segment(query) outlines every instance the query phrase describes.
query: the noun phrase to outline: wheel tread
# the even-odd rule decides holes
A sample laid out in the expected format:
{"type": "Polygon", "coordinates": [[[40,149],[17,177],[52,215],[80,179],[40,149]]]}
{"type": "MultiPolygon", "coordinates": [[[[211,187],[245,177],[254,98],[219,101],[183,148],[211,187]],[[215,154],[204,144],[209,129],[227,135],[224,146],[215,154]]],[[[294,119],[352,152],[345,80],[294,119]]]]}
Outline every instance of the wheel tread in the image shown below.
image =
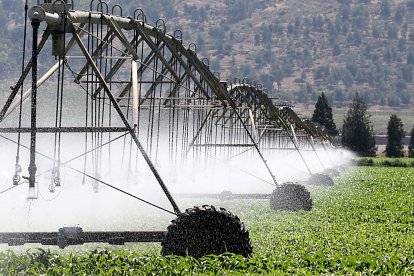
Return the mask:
{"type": "Polygon", "coordinates": [[[185,212],[178,215],[167,228],[167,232],[162,243],[162,249],[161,253],[164,255],[189,255],[198,258],[208,254],[221,254],[226,252],[230,252],[248,257],[252,251],[251,241],[249,236],[249,232],[239,218],[224,208],[216,208],[211,205],[205,205],[192,208],[188,208],[185,212]],[[205,240],[209,238],[211,239],[208,244],[205,240]]]}

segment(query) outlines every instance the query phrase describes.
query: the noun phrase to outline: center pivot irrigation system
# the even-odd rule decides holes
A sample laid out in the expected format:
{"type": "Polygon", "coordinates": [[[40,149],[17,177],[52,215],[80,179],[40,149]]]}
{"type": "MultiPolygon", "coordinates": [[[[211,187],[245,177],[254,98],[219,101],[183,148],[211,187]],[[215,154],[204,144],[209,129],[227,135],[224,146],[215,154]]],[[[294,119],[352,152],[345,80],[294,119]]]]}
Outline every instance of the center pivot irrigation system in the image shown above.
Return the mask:
{"type": "MultiPolygon", "coordinates": [[[[240,219],[224,209],[206,205],[181,212],[156,165],[166,154],[170,165],[191,162],[195,164],[209,158],[250,154],[258,157],[267,173],[268,182],[278,189],[283,186],[300,192],[287,199],[275,199],[281,204],[294,201],[295,208],[309,210],[311,206],[297,206],[299,202],[310,195],[304,187],[293,183],[280,185],[264,155],[275,156],[275,149],[288,149],[297,151],[309,173],[313,175],[301,152],[305,149],[311,150],[318,156],[314,143],[320,143],[324,147],[331,147],[330,138],[311,122],[299,118],[289,105],[274,101],[260,86],[247,80],[221,81],[219,74],[210,71],[208,59],[198,57],[195,44],[183,45],[181,30],[168,35],[164,20],[158,20],[154,26],[149,25],[142,9],[136,9],[132,16],[124,16],[122,8],[117,4],[111,8],[103,1],[91,1],[89,11],[74,10],[74,2],[58,1],[39,3],[29,9],[26,2],[25,26],[30,18],[32,29],[32,56],[27,64],[23,54],[22,73],[0,112],[0,137],[8,143],[16,145],[15,170],[11,177],[14,185],[2,193],[28,182],[30,198],[36,199],[37,178],[42,174],[49,173],[54,178],[49,187],[50,193],[61,187],[61,174],[63,170],[72,170],[82,175],[84,182],[89,180],[97,192],[101,184],[176,216],[166,231],[136,232],[85,232],[81,227],[62,227],[57,233],[43,232],[0,233],[0,242],[15,245],[30,243],[64,246],[92,242],[108,242],[113,245],[128,242],[162,242],[162,254],[191,255],[197,257],[212,253],[219,254],[227,251],[248,256],[252,250],[248,233],[240,219]],[[146,167],[161,188],[172,209],[164,208],[132,194],[108,182],[101,177],[103,171],[114,168],[121,163],[130,170],[146,167]],[[64,141],[65,135],[75,135],[77,141],[82,142],[82,152],[62,161],[65,150],[64,141]],[[28,177],[22,176],[21,148],[29,151],[28,177]],[[39,158],[49,160],[52,168],[39,174],[36,163],[39,158]],[[53,76],[55,81],[45,91],[38,89],[53,76]],[[24,104],[30,100],[30,116],[25,120],[24,104]],[[48,147],[39,148],[39,137],[48,143],[48,147]],[[43,50],[51,40],[52,55],[43,50]],[[72,165],[75,160],[83,162],[83,169],[72,165]],[[44,25],[46,30],[38,37],[39,28],[44,25]],[[123,152],[121,161],[115,153],[123,152]],[[47,111],[45,116],[39,111],[43,108],[47,111]],[[121,150],[114,149],[121,144],[121,150]]],[[[25,27],[24,48],[27,32],[25,27]]]]}

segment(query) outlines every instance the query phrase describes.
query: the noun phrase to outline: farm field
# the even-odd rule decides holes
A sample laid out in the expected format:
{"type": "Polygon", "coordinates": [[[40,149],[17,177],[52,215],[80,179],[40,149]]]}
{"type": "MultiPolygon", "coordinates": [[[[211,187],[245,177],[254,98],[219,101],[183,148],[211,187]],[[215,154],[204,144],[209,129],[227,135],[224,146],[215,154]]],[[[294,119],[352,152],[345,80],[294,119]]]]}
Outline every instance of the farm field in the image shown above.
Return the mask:
{"type": "Polygon", "coordinates": [[[372,274],[414,274],[414,168],[368,167],[355,167],[339,178],[335,179],[335,187],[308,187],[313,197],[314,207],[311,212],[278,212],[270,211],[268,200],[251,200],[217,201],[214,205],[224,207],[238,215],[250,230],[254,254],[248,259],[236,255],[208,256],[198,260],[188,257],[161,257],[159,244],[128,245],[121,247],[98,245],[94,247],[79,247],[63,251],[51,248],[23,250],[15,249],[0,252],[0,275],[28,274],[67,275],[174,275],[203,274],[207,275],[224,274],[266,274],[279,275],[288,274],[311,275],[327,273],[340,275],[365,273],[372,274]]]}
{"type": "Polygon", "coordinates": [[[414,160],[410,158],[402,158],[382,157],[371,158],[367,157],[360,157],[355,159],[355,162],[360,165],[365,166],[372,166],[393,167],[414,167],[414,160]]]}

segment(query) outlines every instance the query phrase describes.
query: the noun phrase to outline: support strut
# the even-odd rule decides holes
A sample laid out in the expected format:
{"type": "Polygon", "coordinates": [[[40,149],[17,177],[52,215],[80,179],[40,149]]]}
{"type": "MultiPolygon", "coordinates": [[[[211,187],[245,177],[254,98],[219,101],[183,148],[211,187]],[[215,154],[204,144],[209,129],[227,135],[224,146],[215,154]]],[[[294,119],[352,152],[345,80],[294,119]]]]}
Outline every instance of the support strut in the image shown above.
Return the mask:
{"type": "Polygon", "coordinates": [[[100,72],[93,59],[90,55],[87,49],[83,44],[79,36],[76,32],[72,22],[70,20],[70,24],[72,28],[72,34],[76,40],[78,45],[83,53],[88,62],[95,73],[98,79],[101,83],[106,93],[114,108],[118,114],[125,126],[128,130],[132,138],[137,146],[143,157],[153,174],[166,196],[173,208],[176,214],[181,213],[180,209],[173,198],[164,182],[156,169],[150,158],[139,141],[137,136],[135,132],[122,112],[115,98],[112,94],[110,89],[105,79],[100,72]]]}
{"type": "Polygon", "coordinates": [[[40,21],[38,17],[37,17],[35,13],[31,19],[31,23],[33,31],[32,54],[32,81],[31,104],[31,118],[30,151],[30,162],[28,170],[29,170],[29,189],[34,189],[35,185],[35,177],[37,169],[35,161],[36,153],[36,107],[37,101],[36,103],[37,97],[37,49],[38,29],[40,25],[40,21]]]}

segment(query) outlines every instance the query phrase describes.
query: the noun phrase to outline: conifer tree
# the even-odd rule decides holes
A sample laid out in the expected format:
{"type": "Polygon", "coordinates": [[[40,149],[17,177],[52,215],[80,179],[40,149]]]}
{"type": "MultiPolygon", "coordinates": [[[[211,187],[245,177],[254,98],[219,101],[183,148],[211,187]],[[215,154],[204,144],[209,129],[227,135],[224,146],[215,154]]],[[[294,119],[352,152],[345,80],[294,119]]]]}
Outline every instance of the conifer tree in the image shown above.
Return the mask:
{"type": "Polygon", "coordinates": [[[395,114],[392,114],[388,123],[387,130],[387,137],[386,156],[389,157],[402,157],[403,155],[403,148],[402,139],[404,138],[405,134],[405,133],[401,119],[395,114]]]}
{"type": "Polygon", "coordinates": [[[410,158],[414,158],[414,124],[413,127],[411,131],[409,146],[408,148],[409,152],[408,151],[409,155],[410,158]]]}
{"type": "Polygon", "coordinates": [[[372,124],[370,120],[370,115],[366,114],[367,108],[366,104],[358,93],[356,93],[352,101],[350,108],[345,116],[343,126],[341,139],[343,146],[348,148],[353,151],[362,156],[375,156],[376,148],[372,124]]]}
{"type": "Polygon", "coordinates": [[[384,18],[388,18],[389,17],[391,13],[391,9],[390,4],[388,0],[382,0],[380,4],[380,7],[381,13],[384,18]]]}
{"type": "Polygon", "coordinates": [[[318,98],[316,103],[315,105],[315,109],[311,121],[320,124],[323,128],[324,126],[325,132],[329,135],[334,136],[338,135],[338,130],[336,129],[336,125],[333,119],[332,108],[329,106],[327,97],[323,92],[318,98]]]}

